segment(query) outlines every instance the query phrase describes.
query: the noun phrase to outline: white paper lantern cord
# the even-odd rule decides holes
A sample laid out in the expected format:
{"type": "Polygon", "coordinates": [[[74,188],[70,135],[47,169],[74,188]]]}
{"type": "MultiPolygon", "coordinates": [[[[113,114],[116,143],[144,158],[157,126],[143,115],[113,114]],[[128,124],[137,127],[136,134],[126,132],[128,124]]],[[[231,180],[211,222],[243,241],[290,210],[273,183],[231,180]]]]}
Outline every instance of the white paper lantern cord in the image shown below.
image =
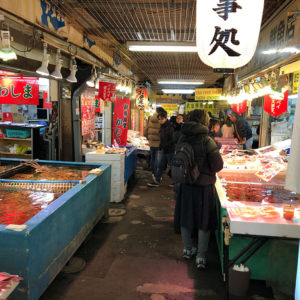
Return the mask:
{"type": "Polygon", "coordinates": [[[197,46],[200,59],[206,64],[214,68],[214,72],[223,73],[234,73],[234,69],[244,66],[251,60],[256,50],[261,24],[264,4],[264,0],[209,0],[197,0],[197,46]]]}

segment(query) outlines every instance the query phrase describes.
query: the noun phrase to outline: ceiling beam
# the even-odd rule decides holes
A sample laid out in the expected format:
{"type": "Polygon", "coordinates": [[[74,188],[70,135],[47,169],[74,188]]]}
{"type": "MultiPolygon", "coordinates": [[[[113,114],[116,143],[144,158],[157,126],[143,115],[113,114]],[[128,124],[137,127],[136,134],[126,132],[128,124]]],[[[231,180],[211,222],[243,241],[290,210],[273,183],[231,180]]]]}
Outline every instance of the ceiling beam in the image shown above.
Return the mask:
{"type": "MultiPolygon", "coordinates": [[[[125,3],[127,2],[121,3],[117,2],[113,3],[113,2],[109,3],[101,1],[95,1],[91,3],[86,3],[86,0],[81,0],[83,1],[76,1],[76,3],[70,0],[72,7],[77,8],[94,9],[100,8],[101,9],[112,9],[115,11],[117,9],[123,10],[124,8],[127,9],[136,9],[140,8],[145,9],[151,9],[151,8],[156,10],[158,8],[168,8],[168,3],[156,3],[158,2],[149,3],[139,2],[135,3],[129,2],[131,3],[125,3]]],[[[179,9],[184,8],[182,9],[190,8],[194,5],[195,1],[196,0],[190,0],[186,3],[171,3],[170,8],[173,9],[179,9]]]]}

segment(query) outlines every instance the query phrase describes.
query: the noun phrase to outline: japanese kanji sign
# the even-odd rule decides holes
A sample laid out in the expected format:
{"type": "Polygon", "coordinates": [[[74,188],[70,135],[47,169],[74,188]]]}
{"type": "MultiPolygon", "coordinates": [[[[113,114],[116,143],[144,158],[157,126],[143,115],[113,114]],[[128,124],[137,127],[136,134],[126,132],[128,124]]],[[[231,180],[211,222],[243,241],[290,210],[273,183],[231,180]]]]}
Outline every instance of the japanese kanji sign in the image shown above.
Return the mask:
{"type": "Polygon", "coordinates": [[[90,134],[90,138],[95,136],[95,95],[94,91],[90,90],[86,90],[81,96],[81,121],[82,135],[85,135],[90,134]]]}
{"type": "Polygon", "coordinates": [[[215,69],[220,69],[230,73],[235,69],[243,66],[249,62],[254,55],[259,35],[264,4],[264,0],[211,0],[209,1],[197,0],[197,14],[196,27],[198,53],[202,61],[215,69]]]}
{"type": "Polygon", "coordinates": [[[140,88],[142,89],[139,89],[135,92],[137,93],[136,96],[137,105],[139,109],[144,109],[148,101],[148,90],[144,88],[140,88]]]}
{"type": "Polygon", "coordinates": [[[296,72],[294,72],[293,75],[293,93],[297,93],[298,92],[299,80],[299,76],[300,72],[298,71],[296,72]]]}
{"type": "Polygon", "coordinates": [[[208,104],[208,102],[204,102],[201,101],[197,102],[186,102],[186,110],[185,108],[186,113],[187,113],[196,109],[203,109],[207,110],[207,111],[212,113],[213,115],[217,114],[218,111],[217,106],[217,102],[212,103],[208,104]]]}
{"type": "Polygon", "coordinates": [[[39,105],[39,83],[38,78],[0,78],[0,104],[14,104],[35,105],[39,105]]]}
{"type": "Polygon", "coordinates": [[[110,101],[114,102],[116,99],[116,81],[114,80],[107,80],[103,79],[103,80],[99,82],[99,98],[105,101],[110,101]]]}
{"type": "Polygon", "coordinates": [[[274,117],[276,117],[283,113],[287,111],[288,107],[288,92],[287,90],[284,94],[284,99],[282,100],[277,100],[272,98],[268,95],[265,96],[264,101],[264,110],[268,113],[272,115],[274,117]]]}
{"type": "Polygon", "coordinates": [[[233,13],[237,12],[237,9],[242,9],[242,8],[236,1],[238,0],[220,0],[220,4],[217,4],[218,8],[213,8],[213,10],[217,12],[219,16],[225,20],[225,21],[228,19],[229,13],[233,13]]]}
{"type": "Polygon", "coordinates": [[[236,113],[241,114],[247,110],[247,102],[246,100],[240,103],[234,104],[232,106],[233,111],[238,112],[236,113]]]}
{"type": "Polygon", "coordinates": [[[95,96],[95,112],[105,113],[104,112],[104,101],[102,99],[101,100],[99,96],[95,96]]]}
{"type": "Polygon", "coordinates": [[[130,99],[127,99],[117,98],[116,101],[114,108],[113,129],[113,140],[116,140],[117,144],[122,146],[126,146],[127,142],[128,125],[130,112],[130,99]]]}
{"type": "MultiPolygon", "coordinates": [[[[299,8],[299,1],[290,1],[278,12],[274,12],[274,15],[270,17],[269,22],[263,26],[260,35],[258,42],[257,49],[253,58],[248,64],[238,70],[238,74],[239,80],[242,80],[274,66],[275,62],[278,62],[289,59],[293,56],[297,55],[297,53],[288,51],[291,48],[298,48],[300,43],[300,18],[296,18],[293,16],[288,16],[288,12],[297,11],[299,8]],[[287,53],[283,50],[287,48],[287,53]]],[[[243,7],[242,2],[241,5],[243,7]]]]}

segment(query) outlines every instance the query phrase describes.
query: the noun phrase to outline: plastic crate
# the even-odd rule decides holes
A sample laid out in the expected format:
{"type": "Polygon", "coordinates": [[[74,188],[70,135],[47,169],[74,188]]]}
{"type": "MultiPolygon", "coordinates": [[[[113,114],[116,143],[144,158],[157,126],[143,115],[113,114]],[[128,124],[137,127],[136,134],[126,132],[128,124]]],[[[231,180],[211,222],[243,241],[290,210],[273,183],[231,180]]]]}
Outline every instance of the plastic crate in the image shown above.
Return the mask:
{"type": "Polygon", "coordinates": [[[10,129],[6,129],[6,133],[8,138],[16,138],[25,139],[30,137],[31,135],[31,129],[24,129],[20,130],[10,129]]]}

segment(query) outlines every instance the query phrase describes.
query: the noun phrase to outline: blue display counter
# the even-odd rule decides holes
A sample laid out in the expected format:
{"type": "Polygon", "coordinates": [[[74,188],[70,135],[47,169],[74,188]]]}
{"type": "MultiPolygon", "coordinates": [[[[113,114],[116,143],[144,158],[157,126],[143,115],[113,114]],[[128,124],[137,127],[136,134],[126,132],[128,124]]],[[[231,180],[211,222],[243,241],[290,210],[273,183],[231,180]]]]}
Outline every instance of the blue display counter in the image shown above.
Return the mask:
{"type": "MultiPolygon", "coordinates": [[[[38,161],[41,165],[64,166],[76,168],[77,167],[84,167],[99,168],[103,170],[102,176],[90,175],[85,178],[86,184],[78,184],[65,193],[60,197],[25,223],[28,227],[26,231],[20,232],[10,231],[5,229],[6,225],[0,225],[0,271],[18,275],[24,279],[8,298],[11,300],[37,300],[65,265],[97,223],[105,214],[108,210],[110,201],[111,185],[111,165],[106,165],[48,161],[38,161]]],[[[19,164],[19,160],[0,159],[0,164],[19,164]]]]}
{"type": "Polygon", "coordinates": [[[125,164],[124,179],[124,183],[127,183],[129,179],[133,174],[135,171],[137,167],[137,147],[133,146],[126,146],[126,148],[130,151],[127,151],[127,155],[125,158],[125,164]]]}

